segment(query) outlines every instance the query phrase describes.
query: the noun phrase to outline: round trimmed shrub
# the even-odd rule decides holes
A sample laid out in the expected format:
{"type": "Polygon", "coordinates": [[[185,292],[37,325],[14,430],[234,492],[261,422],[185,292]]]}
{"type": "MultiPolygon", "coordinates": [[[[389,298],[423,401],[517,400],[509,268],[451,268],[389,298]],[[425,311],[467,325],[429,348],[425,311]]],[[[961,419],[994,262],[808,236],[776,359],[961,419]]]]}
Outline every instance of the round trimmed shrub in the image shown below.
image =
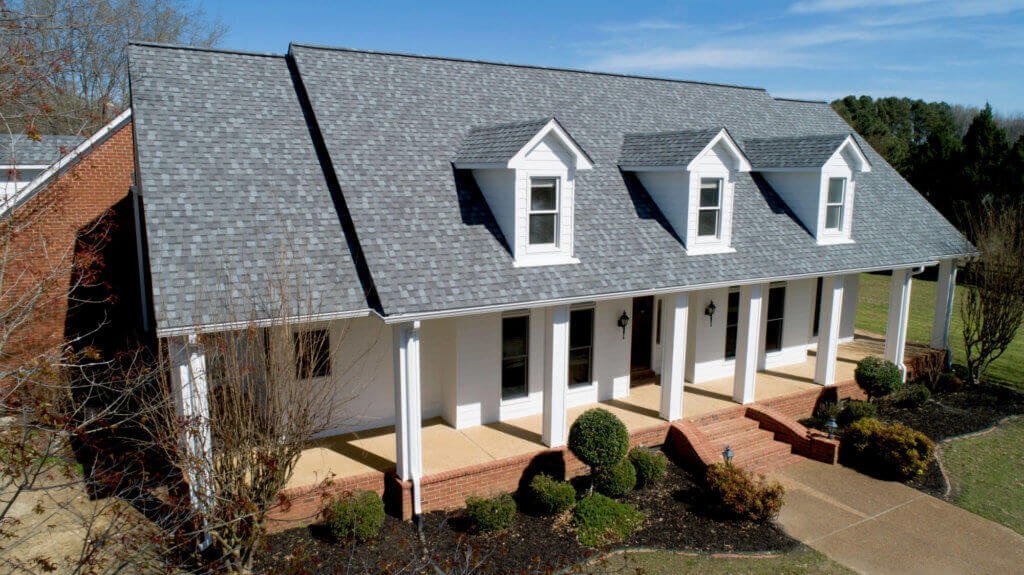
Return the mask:
{"type": "Polygon", "coordinates": [[[659,481],[666,475],[667,467],[667,459],[663,453],[650,449],[638,446],[629,451],[629,459],[636,471],[636,481],[638,489],[650,486],[659,481]]]}
{"type": "Polygon", "coordinates": [[[785,490],[780,483],[768,480],[762,476],[755,477],[752,473],[730,463],[717,463],[707,467],[705,479],[709,493],[720,509],[730,515],[741,518],[759,522],[767,522],[776,517],[782,506],[785,490]]]}
{"type": "Polygon", "coordinates": [[[892,396],[897,406],[908,408],[914,408],[919,406],[931,399],[931,392],[924,384],[913,384],[893,394],[892,396]]]}
{"type": "Polygon", "coordinates": [[[601,408],[592,408],[580,415],[569,429],[568,446],[571,452],[584,463],[593,468],[606,467],[622,461],[628,450],[629,437],[627,429],[623,422],[610,412],[601,408]]]}
{"type": "Polygon", "coordinates": [[[928,437],[913,429],[898,423],[885,423],[873,418],[865,418],[853,424],[845,430],[840,446],[840,455],[843,462],[869,473],[887,479],[907,480],[920,476],[925,472],[934,452],[934,445],[928,437]]]}
{"type": "Polygon", "coordinates": [[[600,494],[591,494],[578,502],[575,507],[573,521],[580,543],[589,547],[599,547],[619,542],[626,538],[642,525],[645,516],[633,506],[610,498],[600,494]]]}
{"type": "Polygon", "coordinates": [[[617,498],[623,497],[635,488],[637,483],[637,473],[631,461],[624,459],[615,464],[599,468],[594,478],[594,488],[599,492],[610,497],[617,498]]]}
{"type": "Polygon", "coordinates": [[[530,499],[535,509],[543,514],[559,514],[572,507],[576,499],[576,490],[568,481],[559,481],[546,474],[539,474],[532,479],[529,486],[530,499]]]}
{"type": "Polygon", "coordinates": [[[902,387],[902,376],[898,367],[893,362],[873,356],[868,356],[859,361],[855,370],[855,380],[858,385],[868,396],[869,400],[886,396],[902,387]]]}
{"type": "Polygon", "coordinates": [[[963,380],[954,373],[950,372],[939,374],[935,385],[936,391],[949,393],[959,391],[963,388],[964,384],[963,380]]]}
{"type": "Polygon", "coordinates": [[[877,413],[877,406],[869,402],[857,400],[847,400],[836,417],[837,424],[843,428],[847,427],[855,422],[868,417],[875,417],[877,413]]]}
{"type": "Polygon", "coordinates": [[[502,531],[511,527],[514,521],[516,512],[516,503],[510,494],[503,494],[493,498],[467,497],[465,515],[475,529],[480,532],[491,532],[502,531]]]}
{"type": "Polygon", "coordinates": [[[333,537],[340,539],[346,539],[353,538],[360,541],[365,541],[376,537],[383,526],[385,519],[385,508],[382,499],[375,491],[358,491],[349,495],[336,498],[329,502],[324,511],[324,524],[333,537]]]}

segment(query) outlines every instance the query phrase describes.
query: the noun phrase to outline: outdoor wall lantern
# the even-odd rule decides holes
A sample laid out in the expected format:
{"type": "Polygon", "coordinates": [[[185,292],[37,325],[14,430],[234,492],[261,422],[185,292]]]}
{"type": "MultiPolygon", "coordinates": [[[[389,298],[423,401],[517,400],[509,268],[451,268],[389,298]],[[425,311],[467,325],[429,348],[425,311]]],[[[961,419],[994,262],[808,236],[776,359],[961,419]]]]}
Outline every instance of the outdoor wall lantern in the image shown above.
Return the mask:
{"type": "Polygon", "coordinates": [[[713,324],[713,317],[717,309],[715,304],[713,300],[705,307],[704,314],[709,317],[709,320],[712,326],[713,324]]]}
{"type": "Polygon", "coordinates": [[[826,422],[825,426],[827,430],[828,434],[828,439],[833,439],[836,430],[838,426],[835,418],[831,418],[826,422]]]}
{"type": "Polygon", "coordinates": [[[727,445],[722,453],[723,458],[726,464],[731,464],[734,456],[734,453],[731,447],[727,445]]]}
{"type": "Polygon", "coordinates": [[[624,341],[625,337],[626,329],[629,324],[630,317],[624,310],[617,320],[617,324],[622,330],[622,338],[624,341]]]}

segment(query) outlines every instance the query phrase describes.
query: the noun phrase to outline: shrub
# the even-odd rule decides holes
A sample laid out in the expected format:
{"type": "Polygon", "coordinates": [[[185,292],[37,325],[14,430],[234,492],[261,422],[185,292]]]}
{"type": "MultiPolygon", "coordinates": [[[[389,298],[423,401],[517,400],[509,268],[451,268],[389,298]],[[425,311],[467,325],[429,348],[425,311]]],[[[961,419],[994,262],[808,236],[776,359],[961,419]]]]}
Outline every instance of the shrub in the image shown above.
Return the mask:
{"type": "Polygon", "coordinates": [[[847,400],[844,404],[836,419],[839,426],[844,428],[864,418],[873,417],[877,414],[877,405],[865,401],[855,400],[847,400]]]}
{"type": "Polygon", "coordinates": [[[588,466],[595,468],[610,466],[623,460],[628,450],[629,436],[626,426],[613,414],[601,408],[592,408],[580,415],[570,428],[568,439],[568,446],[572,453],[588,466]]]}
{"type": "Polygon", "coordinates": [[[813,415],[813,419],[823,424],[832,418],[838,418],[842,405],[836,402],[828,401],[820,404],[816,407],[813,415]]]}
{"type": "Polygon", "coordinates": [[[579,501],[574,509],[574,523],[580,543],[589,547],[597,547],[622,541],[640,527],[644,518],[643,514],[631,505],[620,502],[600,494],[592,494],[579,501]]]}
{"type": "Polygon", "coordinates": [[[336,498],[331,501],[324,510],[324,524],[332,535],[339,539],[346,539],[353,538],[363,542],[376,537],[383,526],[385,518],[385,508],[381,497],[373,491],[358,491],[350,495],[336,498]]]}
{"type": "Polygon", "coordinates": [[[516,503],[510,494],[503,494],[493,498],[467,497],[465,515],[475,529],[481,532],[492,532],[505,530],[512,526],[516,512],[516,503]]]}
{"type": "Polygon", "coordinates": [[[650,486],[659,481],[666,475],[667,467],[667,459],[663,453],[639,446],[632,449],[629,453],[629,459],[636,471],[636,479],[637,487],[641,488],[650,486]]]}
{"type": "Polygon", "coordinates": [[[859,387],[865,391],[869,399],[884,397],[897,390],[902,386],[902,376],[898,367],[890,361],[873,356],[869,356],[859,361],[855,373],[855,379],[859,387]]]}
{"type": "Polygon", "coordinates": [[[964,384],[963,380],[958,376],[950,371],[942,374],[937,378],[935,385],[935,391],[944,392],[955,392],[959,391],[963,388],[964,384]]]}
{"type": "Polygon", "coordinates": [[[750,472],[729,463],[717,463],[708,467],[706,474],[706,481],[709,492],[722,510],[734,516],[764,523],[774,518],[781,509],[785,489],[777,482],[767,480],[762,476],[755,477],[750,472]]]}
{"type": "Polygon", "coordinates": [[[906,480],[922,475],[933,455],[934,445],[924,434],[898,423],[887,424],[873,418],[865,418],[851,425],[844,433],[840,448],[844,462],[884,478],[906,480]]]}
{"type": "Polygon", "coordinates": [[[613,465],[600,468],[594,478],[594,488],[599,492],[610,497],[617,498],[624,496],[634,489],[637,483],[637,475],[633,464],[628,460],[623,460],[613,465]]]}
{"type": "Polygon", "coordinates": [[[895,404],[901,407],[911,408],[920,406],[931,398],[931,393],[925,385],[921,384],[913,384],[895,393],[891,396],[895,404]]]}
{"type": "Polygon", "coordinates": [[[539,511],[546,514],[558,514],[572,507],[575,502],[576,496],[575,488],[568,481],[559,481],[545,474],[539,474],[532,479],[529,485],[530,498],[535,508],[539,511]]]}

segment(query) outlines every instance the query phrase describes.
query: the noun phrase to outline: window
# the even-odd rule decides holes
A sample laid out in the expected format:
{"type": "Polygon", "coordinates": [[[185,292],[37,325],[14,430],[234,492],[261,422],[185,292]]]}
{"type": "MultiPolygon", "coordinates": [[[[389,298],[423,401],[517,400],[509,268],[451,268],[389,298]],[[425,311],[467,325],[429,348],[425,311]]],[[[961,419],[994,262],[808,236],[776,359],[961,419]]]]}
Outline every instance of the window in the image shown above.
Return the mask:
{"type": "Polygon", "coordinates": [[[697,235],[702,238],[711,237],[720,238],[720,231],[722,203],[722,180],[715,178],[701,178],[698,214],[698,226],[697,235]]]}
{"type": "Polygon", "coordinates": [[[523,314],[504,317],[502,321],[502,357],[501,392],[503,400],[525,397],[528,392],[529,342],[529,315],[523,314]]]}
{"type": "Polygon", "coordinates": [[[765,352],[774,352],[781,351],[782,347],[785,300],[785,295],[786,289],[785,285],[771,286],[768,293],[767,316],[767,322],[765,336],[765,352]]]}
{"type": "Polygon", "coordinates": [[[662,299],[657,299],[656,316],[655,343],[661,345],[662,313],[662,299]]]}
{"type": "Polygon", "coordinates": [[[304,379],[329,376],[331,372],[329,332],[325,329],[302,331],[294,334],[294,341],[296,373],[296,377],[304,379]]]}
{"type": "Polygon", "coordinates": [[[570,314],[569,339],[569,387],[588,385],[592,384],[592,372],[594,309],[590,308],[572,310],[570,314]]]}
{"type": "Polygon", "coordinates": [[[826,203],[826,217],[825,228],[828,230],[841,230],[843,226],[843,216],[845,200],[846,182],[846,178],[830,178],[826,203]]]}
{"type": "Polygon", "coordinates": [[[813,320],[812,336],[817,337],[819,333],[820,315],[822,299],[823,282],[823,278],[819,277],[817,281],[816,295],[815,302],[813,320]]]}
{"type": "Polygon", "coordinates": [[[539,245],[557,246],[557,241],[559,194],[559,178],[530,178],[529,226],[529,244],[534,246],[539,245]]]}
{"type": "Polygon", "coordinates": [[[739,314],[739,308],[740,294],[738,290],[731,290],[728,295],[727,306],[725,343],[725,359],[734,359],[736,355],[739,314]]]}

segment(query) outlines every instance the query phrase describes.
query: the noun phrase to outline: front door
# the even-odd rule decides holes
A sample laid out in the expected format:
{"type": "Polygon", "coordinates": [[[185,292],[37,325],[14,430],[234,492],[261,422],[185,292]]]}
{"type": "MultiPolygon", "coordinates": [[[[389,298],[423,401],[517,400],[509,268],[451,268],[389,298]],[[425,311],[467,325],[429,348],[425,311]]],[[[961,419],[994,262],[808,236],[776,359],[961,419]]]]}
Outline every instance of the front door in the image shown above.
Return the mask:
{"type": "Polygon", "coordinates": [[[653,296],[633,298],[632,323],[631,370],[635,372],[645,372],[651,370],[653,314],[654,304],[653,296]]]}

